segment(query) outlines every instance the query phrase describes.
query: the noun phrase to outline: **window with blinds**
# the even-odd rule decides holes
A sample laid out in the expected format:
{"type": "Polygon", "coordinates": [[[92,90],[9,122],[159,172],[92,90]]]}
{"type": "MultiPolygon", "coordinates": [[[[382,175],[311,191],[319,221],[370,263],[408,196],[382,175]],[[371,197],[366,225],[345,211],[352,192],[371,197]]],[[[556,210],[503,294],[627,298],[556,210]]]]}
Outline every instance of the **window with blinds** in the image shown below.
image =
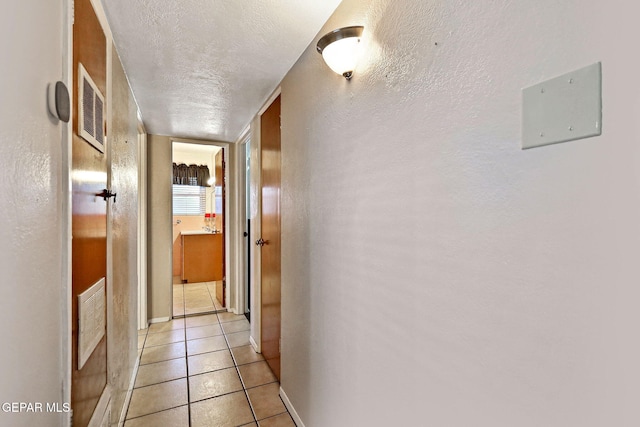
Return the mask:
{"type": "Polygon", "coordinates": [[[206,198],[205,187],[186,185],[173,185],[173,215],[204,215],[206,208],[206,198]]]}

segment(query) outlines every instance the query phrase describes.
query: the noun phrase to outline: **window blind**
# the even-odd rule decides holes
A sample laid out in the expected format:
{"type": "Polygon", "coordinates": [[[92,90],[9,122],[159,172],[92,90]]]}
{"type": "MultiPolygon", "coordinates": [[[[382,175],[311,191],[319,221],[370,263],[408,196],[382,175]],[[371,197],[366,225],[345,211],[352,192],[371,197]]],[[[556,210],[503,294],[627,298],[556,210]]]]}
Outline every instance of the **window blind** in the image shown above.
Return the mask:
{"type": "Polygon", "coordinates": [[[173,215],[204,215],[206,208],[206,198],[205,187],[186,185],[173,185],[173,215]]]}

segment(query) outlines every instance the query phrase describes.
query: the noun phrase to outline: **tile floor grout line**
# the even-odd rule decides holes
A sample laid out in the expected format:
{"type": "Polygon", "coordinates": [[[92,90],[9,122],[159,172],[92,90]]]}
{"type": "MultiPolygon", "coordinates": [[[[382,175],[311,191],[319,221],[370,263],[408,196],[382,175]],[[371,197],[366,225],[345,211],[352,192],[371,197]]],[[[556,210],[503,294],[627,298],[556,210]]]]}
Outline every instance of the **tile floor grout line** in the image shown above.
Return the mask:
{"type": "MultiPolygon", "coordinates": [[[[174,406],[157,411],[146,414],[139,415],[134,417],[128,418],[129,411],[131,407],[131,402],[130,400],[125,416],[125,426],[128,421],[144,417],[185,406],[183,405],[174,406]]],[[[183,377],[175,379],[167,380],[152,384],[144,385],[146,386],[135,387],[135,383],[140,372],[138,371],[136,375],[136,380],[134,381],[134,385],[133,390],[143,389],[144,388],[177,380],[182,379],[183,377]]],[[[145,340],[142,350],[143,354],[146,347],[146,337],[148,337],[149,331],[149,326],[144,334],[145,340]]],[[[150,365],[156,363],[161,363],[166,361],[158,361],[156,362],[149,363],[143,366],[150,365]]],[[[187,393],[188,391],[188,377],[184,377],[187,381],[187,393]]],[[[165,360],[174,360],[177,358],[165,360]]],[[[186,349],[186,342],[185,347],[186,349]]],[[[185,361],[186,364],[186,358],[185,361]]]]}
{"type": "MultiPolygon", "coordinates": [[[[225,324],[230,326],[234,321],[227,318],[228,322],[221,322],[221,316],[214,312],[216,322],[209,324],[194,326],[192,328],[211,326],[217,325],[223,334],[216,336],[222,336],[225,342],[226,348],[217,351],[228,351],[231,357],[235,371],[241,383],[243,393],[251,411],[253,419],[253,423],[258,426],[259,422],[248,392],[249,390],[269,384],[278,383],[277,379],[271,382],[248,388],[240,372],[239,367],[261,362],[262,361],[256,360],[240,365],[236,356],[232,350],[237,347],[231,347],[229,337],[232,335],[242,333],[247,331],[238,331],[226,332],[223,326],[225,324]]],[[[191,412],[191,398],[189,385],[191,376],[196,376],[201,374],[190,374],[188,362],[190,357],[187,345],[189,341],[187,333],[187,324],[186,319],[180,319],[183,323],[184,350],[185,358],[186,377],[168,380],[153,384],[138,387],[138,389],[181,379],[185,379],[187,387],[187,403],[188,419],[187,426],[192,427],[191,412]]],[[[131,418],[132,419],[139,418],[181,407],[183,404],[151,413],[131,418]]],[[[149,335],[148,329],[144,335],[142,354],[146,349],[158,346],[153,346],[147,347],[147,339],[149,335]]],[[[223,396],[232,394],[237,392],[229,392],[222,395],[209,397],[198,401],[201,402],[223,396]]],[[[145,364],[145,366],[181,358],[179,357],[165,360],[161,360],[145,364]]],[[[267,418],[275,417],[286,413],[290,415],[285,405],[285,411],[280,414],[275,414],[267,418]]],[[[162,344],[165,345],[178,344],[180,341],[174,343],[162,344]]],[[[206,352],[204,353],[198,353],[198,355],[205,354],[214,352],[206,352]]],[[[180,329],[173,329],[165,332],[170,332],[180,329]]],[[[195,338],[197,339],[213,338],[209,337],[195,338]]],[[[128,413],[130,408],[126,408],[128,413]]],[[[244,346],[237,346],[238,348],[244,346]]]]}
{"type": "MultiPolygon", "coordinates": [[[[220,324],[222,329],[224,338],[233,361],[236,372],[240,380],[246,400],[252,413],[253,418],[256,425],[259,425],[258,422],[257,416],[254,409],[248,394],[245,382],[239,370],[237,362],[230,345],[223,327],[221,323],[220,324]]],[[[220,318],[217,314],[218,320],[220,322],[220,318]]]]}
{"type": "Polygon", "coordinates": [[[187,400],[188,422],[188,426],[191,427],[191,405],[190,386],[189,363],[188,365],[189,358],[187,334],[186,321],[187,320],[183,320],[184,324],[184,340],[185,356],[186,372],[187,378],[186,376],[187,386],[187,400]]]}

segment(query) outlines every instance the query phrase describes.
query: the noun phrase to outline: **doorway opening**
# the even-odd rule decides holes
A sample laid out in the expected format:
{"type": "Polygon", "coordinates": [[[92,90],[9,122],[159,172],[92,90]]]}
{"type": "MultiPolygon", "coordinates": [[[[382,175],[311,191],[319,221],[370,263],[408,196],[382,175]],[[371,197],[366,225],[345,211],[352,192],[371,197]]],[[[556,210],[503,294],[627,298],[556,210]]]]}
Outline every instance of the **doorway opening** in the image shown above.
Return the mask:
{"type": "Polygon", "coordinates": [[[250,218],[251,208],[251,141],[250,136],[247,136],[240,146],[244,145],[244,149],[241,150],[243,159],[241,165],[244,166],[243,186],[244,190],[241,213],[241,218],[244,225],[243,238],[241,250],[243,260],[242,264],[243,278],[243,299],[242,304],[247,321],[251,321],[251,260],[251,255],[252,247],[250,243],[251,235],[251,222],[250,218]]]}
{"type": "Polygon", "coordinates": [[[225,201],[225,149],[220,146],[178,142],[172,142],[173,171],[172,196],[173,263],[172,267],[173,305],[173,318],[227,311],[226,292],[225,239],[226,234],[225,201]]]}

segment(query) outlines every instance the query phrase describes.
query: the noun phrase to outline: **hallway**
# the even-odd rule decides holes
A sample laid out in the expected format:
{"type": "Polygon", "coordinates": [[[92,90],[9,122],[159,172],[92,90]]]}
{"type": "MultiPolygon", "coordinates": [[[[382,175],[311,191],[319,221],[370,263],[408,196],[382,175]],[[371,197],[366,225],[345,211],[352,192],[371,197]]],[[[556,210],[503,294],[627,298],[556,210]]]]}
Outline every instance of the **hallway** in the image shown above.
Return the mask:
{"type": "Polygon", "coordinates": [[[0,300],[3,334],[0,426],[31,427],[281,425],[315,427],[336,426],[565,427],[640,426],[639,262],[640,239],[640,91],[634,87],[640,66],[636,4],[622,1],[524,1],[460,2],[365,0],[208,2],[164,2],[156,0],[58,0],[6,2],[0,25],[2,62],[0,133],[2,209],[0,264],[6,277],[0,300]],[[220,314],[209,287],[181,299],[202,301],[209,313],[173,320],[172,142],[220,146],[226,149],[225,204],[225,313],[220,314]],[[350,27],[364,27],[348,80],[328,67],[317,43],[350,27]],[[272,212],[279,214],[277,281],[262,273],[271,241],[261,220],[272,212]],[[274,97],[280,97],[280,151],[264,149],[263,119],[274,97]],[[265,337],[281,351],[281,378],[278,384],[249,343],[259,343],[267,359],[265,337]],[[273,158],[280,158],[279,187],[264,185],[263,173],[273,158]],[[261,319],[274,307],[280,308],[280,323],[270,329],[261,319]],[[278,303],[262,296],[273,284],[281,289],[278,303]],[[277,207],[264,209],[263,195],[280,197],[277,207]],[[251,324],[237,315],[250,311],[251,324]]]}
{"type": "Polygon", "coordinates": [[[161,426],[186,427],[222,426],[296,427],[279,396],[279,384],[261,355],[254,352],[249,342],[249,323],[244,316],[230,313],[213,314],[175,319],[169,322],[153,324],[146,330],[140,331],[138,338],[141,359],[130,404],[127,413],[125,427],[161,426]]]}
{"type": "Polygon", "coordinates": [[[221,311],[225,312],[227,311],[224,307],[221,301],[216,298],[216,286],[222,286],[222,281],[184,284],[180,282],[179,277],[174,277],[173,282],[173,317],[183,317],[193,315],[216,313],[221,311]]]}

